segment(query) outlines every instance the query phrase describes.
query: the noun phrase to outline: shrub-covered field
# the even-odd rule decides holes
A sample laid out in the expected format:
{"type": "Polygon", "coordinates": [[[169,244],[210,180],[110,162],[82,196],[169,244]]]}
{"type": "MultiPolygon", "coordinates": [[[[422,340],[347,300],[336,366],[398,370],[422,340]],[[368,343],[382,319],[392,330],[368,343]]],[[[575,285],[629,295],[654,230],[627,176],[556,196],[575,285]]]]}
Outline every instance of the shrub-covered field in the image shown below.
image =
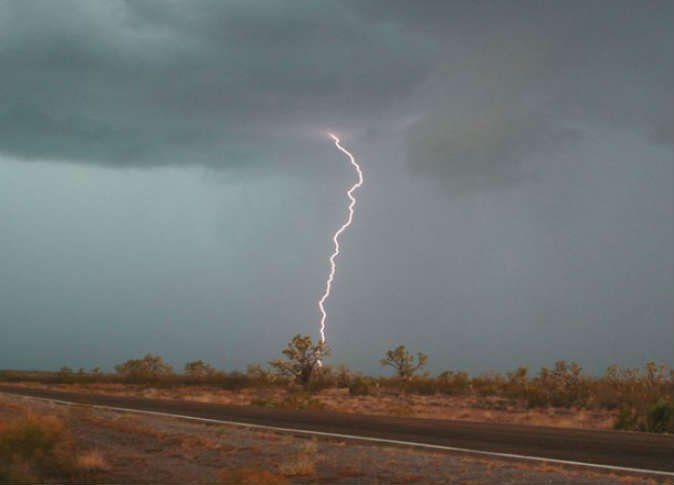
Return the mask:
{"type": "Polygon", "coordinates": [[[373,377],[354,372],[343,366],[335,367],[320,365],[318,357],[327,355],[327,348],[312,345],[309,338],[296,336],[283,352],[285,359],[270,362],[270,366],[250,365],[246,372],[223,372],[202,361],[188,362],[181,373],[176,373],[160,356],[149,354],[142,358],[129,360],[117,366],[115,373],[103,373],[99,369],[74,371],[66,367],[57,372],[0,371],[0,381],[51,384],[89,384],[102,383],[165,388],[188,386],[203,386],[234,391],[249,388],[280,388],[288,391],[282,399],[258,398],[252,404],[304,408],[322,408],[321,402],[312,397],[313,393],[332,388],[347,390],[350,396],[371,396],[440,395],[500,398],[529,409],[557,408],[583,410],[608,410],[615,415],[614,427],[618,429],[657,432],[674,432],[674,370],[650,361],[641,369],[626,369],[611,365],[602,376],[587,375],[577,363],[560,361],[550,368],[544,367],[533,373],[523,366],[507,373],[491,373],[473,376],[461,371],[446,371],[434,376],[422,371],[428,357],[420,353],[414,356],[401,346],[386,353],[381,364],[395,368],[394,377],[373,377]]]}

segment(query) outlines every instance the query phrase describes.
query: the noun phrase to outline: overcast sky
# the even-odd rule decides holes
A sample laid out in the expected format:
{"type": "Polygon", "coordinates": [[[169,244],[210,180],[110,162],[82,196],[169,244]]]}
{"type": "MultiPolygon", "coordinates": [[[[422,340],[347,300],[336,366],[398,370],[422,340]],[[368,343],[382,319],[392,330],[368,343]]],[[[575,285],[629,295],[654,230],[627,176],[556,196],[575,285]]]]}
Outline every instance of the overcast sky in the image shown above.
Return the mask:
{"type": "Polygon", "coordinates": [[[0,0],[0,368],[106,367],[147,352],[159,353],[179,368],[186,360],[203,359],[228,370],[270,360],[296,332],[318,336],[318,302],[327,272],[332,234],[346,216],[346,190],[356,176],[324,132],[334,130],[360,161],[365,174],[353,225],[343,237],[333,294],[327,303],[331,362],[380,373],[378,360],[386,349],[399,343],[430,355],[430,369],[502,370],[574,359],[595,373],[612,363],[637,367],[649,359],[674,364],[674,2],[664,1],[317,1],[0,0]]]}

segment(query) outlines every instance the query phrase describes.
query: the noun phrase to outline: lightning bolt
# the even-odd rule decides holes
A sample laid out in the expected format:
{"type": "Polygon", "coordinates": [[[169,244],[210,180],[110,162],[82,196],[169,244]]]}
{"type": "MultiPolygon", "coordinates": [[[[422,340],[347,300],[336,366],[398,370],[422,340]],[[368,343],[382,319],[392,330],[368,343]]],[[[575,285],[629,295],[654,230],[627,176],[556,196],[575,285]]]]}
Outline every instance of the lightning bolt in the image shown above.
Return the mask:
{"type": "Polygon", "coordinates": [[[328,133],[334,142],[336,147],[347,156],[358,176],[358,181],[347,191],[347,195],[350,201],[348,208],[348,215],[345,223],[337,230],[332,239],[334,244],[334,251],[330,258],[330,272],[327,279],[324,293],[318,302],[318,306],[321,313],[320,328],[320,333],[321,343],[325,343],[326,339],[325,331],[326,327],[327,314],[324,305],[325,302],[330,295],[333,282],[336,270],[335,258],[340,254],[339,236],[351,225],[353,219],[356,200],[353,194],[359,188],[363,185],[364,179],[362,171],[354,156],[340,144],[340,139],[332,133],[328,133]]]}

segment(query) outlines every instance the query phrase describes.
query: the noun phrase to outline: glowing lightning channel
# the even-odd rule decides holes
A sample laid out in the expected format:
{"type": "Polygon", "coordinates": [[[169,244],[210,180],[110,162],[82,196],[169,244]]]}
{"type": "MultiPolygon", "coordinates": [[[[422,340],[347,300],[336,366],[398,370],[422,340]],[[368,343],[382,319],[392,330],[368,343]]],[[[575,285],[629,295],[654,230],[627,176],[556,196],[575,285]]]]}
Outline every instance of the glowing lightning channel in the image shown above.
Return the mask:
{"type": "Polygon", "coordinates": [[[353,193],[363,185],[364,180],[362,170],[352,154],[341,145],[338,137],[331,133],[328,134],[334,141],[337,148],[347,156],[358,175],[358,181],[347,191],[347,195],[350,200],[348,208],[348,216],[346,221],[337,231],[333,237],[334,247],[335,249],[330,258],[330,272],[326,282],[325,291],[318,303],[318,306],[322,315],[320,323],[320,329],[321,343],[325,343],[326,339],[325,333],[327,314],[324,307],[324,303],[330,295],[336,269],[335,259],[340,253],[339,237],[352,223],[356,201],[353,193]]]}

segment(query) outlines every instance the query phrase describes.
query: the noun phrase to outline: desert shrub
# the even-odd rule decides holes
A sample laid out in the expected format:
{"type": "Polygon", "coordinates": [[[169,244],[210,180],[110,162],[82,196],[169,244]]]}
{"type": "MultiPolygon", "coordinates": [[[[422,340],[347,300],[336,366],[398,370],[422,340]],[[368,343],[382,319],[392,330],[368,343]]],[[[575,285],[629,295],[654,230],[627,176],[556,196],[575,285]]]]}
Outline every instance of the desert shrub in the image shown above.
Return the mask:
{"type": "Polygon", "coordinates": [[[505,382],[505,378],[501,374],[493,372],[486,372],[474,377],[471,382],[472,388],[477,394],[482,396],[499,395],[503,390],[505,382]]]}
{"type": "Polygon", "coordinates": [[[574,406],[581,407],[586,405],[589,395],[589,388],[587,380],[582,374],[582,367],[573,362],[557,361],[553,370],[546,367],[542,368],[537,376],[527,388],[526,395],[528,407],[536,407],[551,406],[568,408],[574,406]]]}
{"type": "Polygon", "coordinates": [[[334,369],[330,366],[323,365],[315,369],[312,377],[306,387],[306,389],[312,392],[317,392],[324,389],[335,388],[337,387],[337,376],[334,369]]]}
{"type": "Polygon", "coordinates": [[[645,426],[645,431],[660,433],[665,432],[674,433],[674,401],[662,398],[649,408],[646,415],[645,426]]]}
{"type": "Polygon", "coordinates": [[[30,415],[23,418],[0,424],[0,482],[29,482],[33,483],[50,478],[63,478],[71,476],[76,469],[76,458],[71,438],[62,422],[55,417],[30,415]]]}
{"type": "Polygon", "coordinates": [[[614,428],[623,430],[642,431],[657,433],[674,432],[674,401],[669,399],[661,398],[652,405],[635,407],[627,405],[622,407],[619,412],[614,423],[614,428]]]}
{"type": "Polygon", "coordinates": [[[215,383],[221,388],[227,390],[239,390],[250,386],[250,382],[248,376],[240,372],[233,371],[235,372],[226,373],[218,372],[212,378],[215,383]]]}
{"type": "Polygon", "coordinates": [[[403,382],[403,388],[406,392],[411,393],[422,395],[435,395],[438,391],[438,385],[437,381],[429,376],[425,376],[423,377],[417,377],[407,380],[403,382]]]}
{"type": "Polygon", "coordinates": [[[282,352],[286,360],[280,359],[269,362],[270,366],[277,370],[279,374],[293,379],[297,383],[307,387],[318,368],[320,370],[321,359],[326,356],[330,356],[330,351],[324,342],[320,342],[314,345],[310,336],[302,336],[298,334],[294,336],[282,352]]]}
{"type": "Polygon", "coordinates": [[[471,380],[467,372],[458,371],[460,372],[450,371],[444,371],[437,377],[438,391],[449,395],[462,394],[471,389],[471,380]]]}
{"type": "Polygon", "coordinates": [[[348,385],[349,393],[352,396],[363,396],[371,394],[371,384],[369,380],[361,376],[355,376],[348,385]]]}
{"type": "Polygon", "coordinates": [[[503,392],[504,396],[513,399],[525,399],[529,392],[529,387],[528,368],[520,366],[515,370],[506,374],[506,380],[503,385],[503,392]]]}
{"type": "Polygon", "coordinates": [[[211,364],[207,363],[202,360],[197,360],[190,362],[186,363],[184,367],[184,374],[189,377],[193,379],[200,380],[204,380],[216,374],[216,370],[211,364]]]}
{"type": "Polygon", "coordinates": [[[623,406],[620,410],[615,420],[613,425],[614,429],[623,430],[639,430],[639,413],[633,408],[629,406],[623,406]]]}
{"type": "Polygon", "coordinates": [[[338,365],[334,371],[335,387],[340,388],[349,388],[353,380],[359,376],[353,372],[347,367],[343,365],[338,365]]]}
{"type": "Polygon", "coordinates": [[[279,379],[279,376],[270,371],[269,369],[264,367],[259,364],[252,364],[247,366],[246,372],[246,376],[250,385],[252,386],[263,387],[278,383],[284,379],[279,379]]]}
{"type": "Polygon", "coordinates": [[[173,369],[170,365],[166,364],[161,356],[148,353],[141,359],[132,359],[116,366],[115,369],[118,375],[128,382],[141,382],[156,381],[173,375],[173,369]]]}
{"type": "Polygon", "coordinates": [[[397,377],[401,379],[408,380],[419,370],[425,366],[428,360],[428,356],[426,354],[419,352],[416,357],[409,352],[404,345],[400,345],[394,349],[386,351],[384,358],[380,359],[380,364],[384,366],[389,366],[394,369],[397,377]]]}
{"type": "Polygon", "coordinates": [[[592,402],[595,407],[620,410],[613,425],[618,429],[638,430],[655,432],[672,431],[672,409],[674,401],[674,374],[663,365],[659,366],[652,362],[648,362],[642,369],[621,369],[616,366],[609,367],[603,377],[592,384],[593,391],[592,402]]]}

